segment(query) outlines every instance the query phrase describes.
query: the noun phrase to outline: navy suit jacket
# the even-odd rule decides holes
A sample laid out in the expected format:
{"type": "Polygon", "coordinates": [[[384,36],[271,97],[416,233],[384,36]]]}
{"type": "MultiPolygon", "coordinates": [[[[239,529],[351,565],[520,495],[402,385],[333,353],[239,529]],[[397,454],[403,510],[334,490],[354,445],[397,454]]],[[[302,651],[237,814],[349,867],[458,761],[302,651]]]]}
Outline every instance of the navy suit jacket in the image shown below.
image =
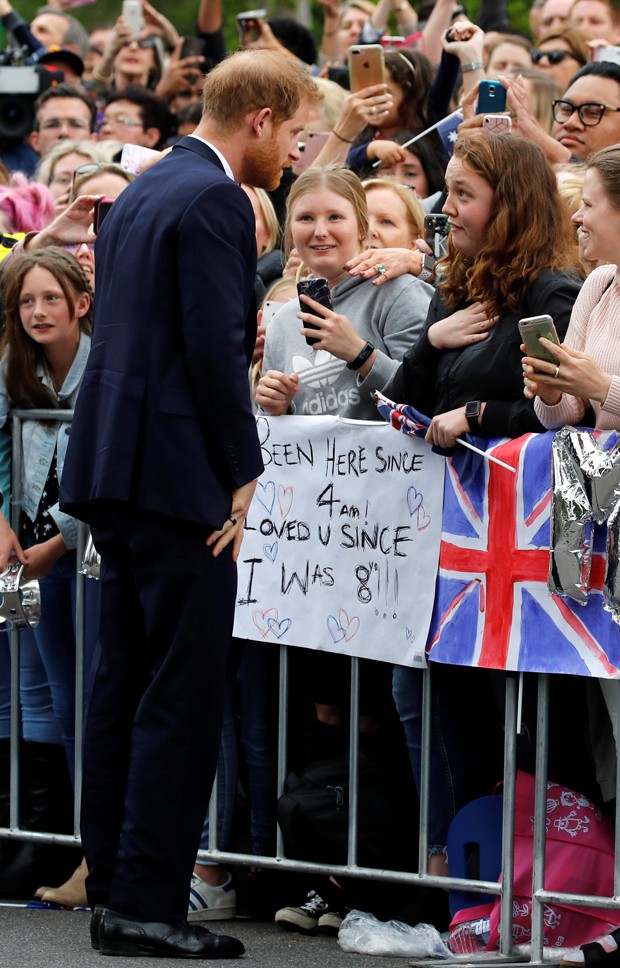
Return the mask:
{"type": "Polygon", "coordinates": [[[99,501],[118,501],[181,519],[220,527],[231,511],[231,491],[260,475],[263,465],[249,398],[248,369],[257,328],[253,291],[256,267],[255,223],[251,205],[243,190],[227,177],[216,154],[196,138],[183,138],[168,156],[140,176],[118,198],[102,226],[96,245],[96,293],[93,342],[76,407],[61,483],[61,507],[79,518],[92,521],[99,501]]]}

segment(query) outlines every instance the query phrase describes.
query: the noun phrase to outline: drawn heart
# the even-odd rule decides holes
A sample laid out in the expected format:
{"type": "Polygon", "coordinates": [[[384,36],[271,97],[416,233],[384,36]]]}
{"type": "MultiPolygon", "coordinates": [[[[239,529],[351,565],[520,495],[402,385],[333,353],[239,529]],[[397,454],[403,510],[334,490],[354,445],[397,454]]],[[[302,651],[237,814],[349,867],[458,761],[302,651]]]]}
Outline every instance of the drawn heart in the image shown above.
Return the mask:
{"type": "Polygon", "coordinates": [[[419,509],[422,504],[423,499],[423,495],[418,492],[414,486],[409,486],[407,493],[407,503],[410,516],[413,516],[415,512],[419,509]]]}
{"type": "Polygon", "coordinates": [[[269,481],[264,484],[259,481],[255,492],[255,496],[265,509],[270,516],[272,513],[275,502],[276,492],[275,482],[269,481]]]}
{"type": "Polygon", "coordinates": [[[290,510],[293,500],[293,488],[282,485],[278,485],[278,502],[281,518],[285,519],[290,510]]]}
{"type": "Polygon", "coordinates": [[[267,636],[271,630],[269,626],[269,620],[277,622],[278,616],[278,610],[274,607],[263,612],[257,609],[253,611],[252,616],[253,622],[261,634],[264,639],[267,636]]]}
{"type": "Polygon", "coordinates": [[[405,627],[405,632],[406,640],[408,641],[412,641],[413,639],[413,631],[410,627],[405,627]]]}
{"type": "Polygon", "coordinates": [[[431,521],[431,517],[427,515],[422,505],[417,510],[416,526],[418,531],[423,531],[430,525],[431,521]]]}
{"type": "Polygon", "coordinates": [[[271,617],[266,620],[269,627],[269,631],[273,632],[278,639],[282,638],[290,628],[292,624],[292,620],[289,618],[285,618],[278,622],[277,620],[271,617]]]}
{"type": "Polygon", "coordinates": [[[278,554],[279,547],[277,541],[274,541],[271,545],[267,544],[263,545],[263,551],[266,557],[273,563],[274,563],[278,554]]]}
{"type": "Polygon", "coordinates": [[[338,615],[341,627],[345,630],[345,641],[348,642],[355,636],[359,629],[360,623],[359,617],[353,615],[350,619],[347,613],[344,609],[340,609],[338,615]]]}
{"type": "Polygon", "coordinates": [[[345,630],[339,625],[338,619],[331,615],[327,619],[327,626],[334,643],[340,642],[345,636],[345,630]]]}
{"type": "Polygon", "coordinates": [[[348,643],[357,633],[361,622],[357,616],[352,616],[350,619],[345,609],[340,609],[338,613],[338,619],[331,615],[327,618],[327,627],[335,644],[343,640],[348,643]]]}

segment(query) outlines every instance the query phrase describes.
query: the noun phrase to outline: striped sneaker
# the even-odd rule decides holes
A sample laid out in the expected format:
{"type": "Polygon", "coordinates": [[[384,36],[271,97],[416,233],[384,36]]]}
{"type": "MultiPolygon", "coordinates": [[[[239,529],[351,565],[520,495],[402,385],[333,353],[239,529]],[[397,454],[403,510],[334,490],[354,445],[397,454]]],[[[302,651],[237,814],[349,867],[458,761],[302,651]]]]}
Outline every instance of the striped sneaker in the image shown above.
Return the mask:
{"type": "Polygon", "coordinates": [[[195,874],[192,874],[187,919],[191,921],[202,921],[234,919],[236,915],[236,892],[233,886],[232,876],[230,875],[224,884],[216,887],[207,883],[195,874]]]}

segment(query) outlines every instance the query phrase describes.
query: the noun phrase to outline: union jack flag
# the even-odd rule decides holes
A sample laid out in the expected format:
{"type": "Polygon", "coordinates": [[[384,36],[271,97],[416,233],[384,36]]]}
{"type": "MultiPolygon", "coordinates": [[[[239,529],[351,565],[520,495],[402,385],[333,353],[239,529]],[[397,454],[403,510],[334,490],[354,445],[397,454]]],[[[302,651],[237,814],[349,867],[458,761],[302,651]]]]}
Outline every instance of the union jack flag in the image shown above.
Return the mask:
{"type": "MultiPolygon", "coordinates": [[[[603,607],[602,589],[605,570],[605,529],[596,527],[590,579],[591,588],[587,606],[548,592],[547,584],[549,568],[551,489],[551,450],[554,433],[550,432],[501,441],[476,438],[476,445],[517,469],[516,475],[460,447],[447,459],[440,558],[433,613],[427,645],[428,656],[437,662],[511,670],[577,674],[605,678],[620,677],[620,630],[603,607]]],[[[403,432],[420,434],[427,419],[408,406],[379,408],[392,425],[403,432]]]]}

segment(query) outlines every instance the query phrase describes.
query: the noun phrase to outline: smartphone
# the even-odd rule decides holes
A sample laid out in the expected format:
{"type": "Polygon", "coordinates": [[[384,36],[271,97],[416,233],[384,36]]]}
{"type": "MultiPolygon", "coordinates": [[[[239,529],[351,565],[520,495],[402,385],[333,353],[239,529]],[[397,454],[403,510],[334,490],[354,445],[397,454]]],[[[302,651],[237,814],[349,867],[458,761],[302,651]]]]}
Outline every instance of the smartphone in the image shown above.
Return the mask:
{"type": "Polygon", "coordinates": [[[240,43],[252,42],[258,40],[261,31],[259,22],[265,19],[266,15],[266,9],[263,8],[239,13],[236,17],[240,43]]]}
{"type": "Polygon", "coordinates": [[[366,87],[385,83],[385,63],[383,47],[379,44],[373,45],[353,45],[348,50],[348,59],[350,82],[350,90],[354,93],[366,87]]]}
{"type": "Polygon", "coordinates": [[[105,218],[109,212],[114,202],[113,199],[103,198],[96,201],[94,207],[93,229],[96,235],[100,230],[101,226],[105,218]]]}
{"type": "Polygon", "coordinates": [[[345,90],[350,90],[350,78],[348,66],[340,67],[342,66],[330,66],[327,72],[328,79],[338,84],[345,90]]]}
{"type": "Polygon", "coordinates": [[[133,36],[137,36],[144,26],[144,22],[143,9],[140,0],[123,0],[122,9],[122,15],[124,19],[132,29],[133,36]]]}
{"type": "Polygon", "coordinates": [[[493,80],[483,80],[479,82],[478,98],[476,112],[478,114],[493,114],[504,113],[506,109],[506,90],[499,81],[493,80]]]}
{"type": "Polygon", "coordinates": [[[154,162],[162,157],[162,153],[154,149],[147,148],[140,145],[126,144],[123,147],[120,160],[120,164],[123,169],[134,174],[138,174],[142,169],[144,163],[151,160],[154,162]]]}
{"type": "Polygon", "coordinates": [[[449,232],[448,216],[443,214],[435,213],[437,214],[429,214],[424,217],[424,224],[425,240],[432,250],[432,256],[434,260],[440,259],[447,254],[447,239],[449,232]]]}
{"type": "Polygon", "coordinates": [[[183,42],[180,53],[180,57],[181,59],[189,57],[200,56],[200,57],[204,56],[205,48],[205,41],[199,37],[193,36],[187,36],[183,38],[183,42]]]}
{"type": "Polygon", "coordinates": [[[595,49],[593,54],[592,59],[596,61],[606,61],[618,64],[620,64],[620,48],[617,46],[602,46],[595,49]]]}
{"type": "Polygon", "coordinates": [[[539,338],[543,337],[560,345],[560,341],[552,318],[549,314],[519,319],[518,328],[526,349],[526,356],[557,364],[558,360],[554,355],[540,344],[539,338]]]}
{"type": "Polygon", "coordinates": [[[483,125],[482,130],[486,133],[511,133],[512,129],[512,120],[509,114],[485,114],[483,118],[483,125]]]}
{"type": "Polygon", "coordinates": [[[318,131],[306,131],[303,151],[300,160],[296,165],[295,171],[305,171],[317,158],[330,135],[330,132],[318,131]]]}
{"type": "Polygon", "coordinates": [[[275,314],[285,303],[277,301],[269,300],[262,305],[262,315],[261,324],[264,328],[267,326],[275,314]]]}
{"type": "MultiPolygon", "coordinates": [[[[331,310],[333,308],[330,291],[328,285],[327,279],[322,277],[314,278],[300,280],[297,284],[298,296],[306,295],[318,302],[326,308],[331,310]]],[[[320,341],[311,337],[306,337],[306,342],[310,347],[320,341]]],[[[302,312],[306,312],[310,311],[309,306],[300,300],[300,307],[302,312]]],[[[316,325],[309,322],[303,322],[304,328],[318,328],[316,325]]]]}

